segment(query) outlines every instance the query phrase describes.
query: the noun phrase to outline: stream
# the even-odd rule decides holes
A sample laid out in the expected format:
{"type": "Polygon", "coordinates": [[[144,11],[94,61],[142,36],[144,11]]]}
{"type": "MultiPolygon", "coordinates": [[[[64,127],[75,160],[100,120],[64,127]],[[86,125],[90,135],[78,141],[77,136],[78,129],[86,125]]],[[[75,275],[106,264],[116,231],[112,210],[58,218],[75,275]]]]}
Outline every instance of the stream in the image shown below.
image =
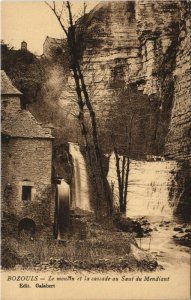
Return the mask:
{"type": "MultiPolygon", "coordinates": [[[[153,230],[150,237],[137,238],[137,244],[141,249],[148,250],[156,256],[159,263],[166,269],[180,267],[189,270],[190,266],[190,253],[189,248],[175,243],[173,237],[176,233],[173,229],[178,226],[173,214],[176,208],[178,201],[175,196],[178,189],[175,179],[175,175],[178,169],[178,166],[176,162],[171,160],[167,161],[163,160],[159,161],[140,161],[132,160],[130,164],[129,182],[127,194],[127,205],[126,216],[135,219],[142,217],[145,217],[149,222],[153,230]],[[170,195],[170,191],[173,185],[173,196],[170,195]]],[[[118,197],[118,184],[117,180],[114,155],[112,154],[110,158],[108,177],[108,182],[114,184],[114,198],[116,203],[119,202],[118,197]]]]}
{"type": "Polygon", "coordinates": [[[166,221],[161,219],[160,221],[155,218],[150,217],[148,220],[152,225],[154,229],[152,232],[150,237],[136,238],[139,247],[144,250],[149,250],[152,254],[156,256],[159,264],[165,269],[181,268],[190,269],[190,248],[179,244],[174,241],[173,236],[175,234],[174,229],[177,225],[177,223],[173,221],[166,221]]]}
{"type": "MultiPolygon", "coordinates": [[[[173,236],[175,233],[173,229],[178,225],[173,216],[174,211],[178,202],[176,198],[176,189],[178,189],[175,179],[175,175],[178,169],[177,163],[171,160],[167,161],[163,159],[159,161],[140,161],[132,160],[130,164],[129,182],[127,194],[127,205],[126,216],[134,219],[144,217],[148,220],[153,230],[150,237],[137,238],[137,243],[140,248],[144,250],[148,250],[156,256],[160,265],[165,269],[180,267],[181,266],[189,270],[190,258],[189,248],[175,243],[173,236]],[[174,190],[172,196],[170,193],[172,186],[174,190]]],[[[90,201],[90,191],[85,159],[80,151],[79,145],[70,143],[70,151],[73,161],[74,171],[72,189],[72,208],[78,208],[89,211],[91,210],[90,201]]],[[[107,178],[110,185],[114,187],[113,192],[115,206],[118,205],[118,186],[115,163],[115,158],[113,154],[110,157],[108,174],[107,178]]]]}

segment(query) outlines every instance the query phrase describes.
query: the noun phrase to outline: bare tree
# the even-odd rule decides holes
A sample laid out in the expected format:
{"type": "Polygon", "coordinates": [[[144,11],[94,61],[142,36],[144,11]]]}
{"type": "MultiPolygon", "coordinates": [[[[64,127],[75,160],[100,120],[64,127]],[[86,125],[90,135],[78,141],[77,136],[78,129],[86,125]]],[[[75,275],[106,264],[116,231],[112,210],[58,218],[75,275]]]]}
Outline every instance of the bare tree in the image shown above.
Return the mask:
{"type": "MultiPolygon", "coordinates": [[[[53,1],[54,2],[46,2],[46,3],[52,11],[56,17],[62,29],[66,36],[69,56],[70,63],[70,67],[75,84],[76,100],[78,107],[78,119],[81,129],[81,131],[85,145],[85,147],[91,171],[96,193],[96,208],[97,214],[103,201],[106,201],[107,204],[108,214],[112,214],[112,202],[111,195],[108,189],[108,185],[104,168],[103,157],[99,141],[98,133],[96,116],[93,107],[91,98],[89,94],[80,62],[80,47],[79,42],[77,38],[76,30],[77,26],[75,20],[72,10],[71,3],[68,1],[57,2],[53,1]],[[90,119],[91,128],[89,129],[86,123],[85,113],[84,112],[85,108],[87,109],[88,115],[90,119]]],[[[86,5],[84,2],[83,15],[80,22],[82,22],[85,17],[86,9],[86,5]]]]}
{"type": "Polygon", "coordinates": [[[133,121],[134,115],[132,115],[131,118],[129,127],[129,131],[128,133],[128,128],[126,124],[126,137],[125,154],[121,157],[117,148],[115,144],[114,148],[114,152],[116,163],[116,171],[118,183],[119,201],[119,208],[121,213],[126,213],[127,199],[127,194],[129,179],[130,161],[132,142],[132,137],[133,121]],[[120,163],[121,160],[121,165],[120,163]]]}

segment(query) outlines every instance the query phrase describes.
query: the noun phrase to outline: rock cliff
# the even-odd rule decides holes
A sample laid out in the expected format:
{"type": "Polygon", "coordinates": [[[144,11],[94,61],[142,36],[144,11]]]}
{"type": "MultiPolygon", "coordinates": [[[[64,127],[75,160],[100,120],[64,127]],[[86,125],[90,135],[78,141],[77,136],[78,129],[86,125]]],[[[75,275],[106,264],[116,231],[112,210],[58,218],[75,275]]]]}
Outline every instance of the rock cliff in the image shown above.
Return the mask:
{"type": "MultiPolygon", "coordinates": [[[[190,154],[190,89],[190,3],[186,1],[147,1],[102,1],[88,14],[83,22],[79,21],[78,30],[79,40],[83,45],[82,63],[86,80],[98,119],[99,130],[110,143],[111,130],[117,138],[117,142],[122,146],[125,142],[125,128],[129,126],[130,117],[134,116],[133,128],[134,132],[134,141],[133,149],[135,156],[147,154],[164,154],[176,159],[187,158],[190,154]]],[[[72,80],[68,77],[68,86],[62,94],[61,101],[67,112],[75,111],[75,105],[71,105],[74,95],[71,91],[72,80]]]]}
{"type": "Polygon", "coordinates": [[[179,25],[179,38],[177,51],[175,59],[175,67],[173,71],[174,86],[173,95],[173,103],[170,122],[169,130],[166,141],[166,153],[171,157],[175,158],[179,160],[183,160],[188,159],[191,163],[191,46],[191,3],[181,2],[181,9],[179,25]]]}
{"type": "MultiPolygon", "coordinates": [[[[179,211],[186,211],[189,216],[191,188],[191,67],[191,1],[155,1],[146,0],[142,1],[102,1],[82,19],[77,21],[77,37],[79,41],[82,67],[89,93],[96,115],[102,146],[107,153],[113,150],[114,145],[120,149],[121,155],[124,150],[130,130],[132,134],[131,156],[136,159],[144,158],[148,155],[162,155],[180,162],[180,169],[175,178],[181,192],[175,197],[180,199],[179,211]]],[[[61,51],[53,51],[50,59],[45,56],[38,60],[29,55],[22,57],[23,63],[20,63],[21,55],[20,51],[9,51],[11,55],[2,54],[6,59],[2,61],[3,67],[21,90],[26,94],[25,85],[31,100],[28,104],[29,108],[38,120],[54,123],[54,134],[57,144],[65,142],[80,142],[81,136],[75,115],[77,114],[76,97],[73,80],[70,74],[68,63],[68,54],[66,48],[61,51]]]]}
{"type": "MultiPolygon", "coordinates": [[[[84,70],[85,80],[88,86],[92,102],[97,115],[99,130],[102,142],[107,149],[113,147],[113,142],[122,149],[126,141],[126,131],[130,130],[130,122],[133,115],[132,133],[133,139],[132,153],[135,158],[146,154],[163,155],[179,160],[190,160],[191,115],[190,66],[191,6],[190,1],[105,1],[101,2],[83,18],[79,19],[77,27],[77,34],[82,50],[81,62],[84,70]]],[[[45,55],[39,60],[27,52],[26,58],[21,55],[21,51],[8,50],[9,54],[2,52],[2,66],[13,80],[16,86],[22,90],[26,98],[29,110],[41,121],[54,123],[55,129],[55,136],[59,136],[61,140],[79,142],[80,136],[77,122],[73,116],[76,112],[75,93],[68,66],[67,52],[64,47],[64,52],[55,53],[50,61],[45,55]],[[58,103],[59,94],[62,93],[58,103]]]]}

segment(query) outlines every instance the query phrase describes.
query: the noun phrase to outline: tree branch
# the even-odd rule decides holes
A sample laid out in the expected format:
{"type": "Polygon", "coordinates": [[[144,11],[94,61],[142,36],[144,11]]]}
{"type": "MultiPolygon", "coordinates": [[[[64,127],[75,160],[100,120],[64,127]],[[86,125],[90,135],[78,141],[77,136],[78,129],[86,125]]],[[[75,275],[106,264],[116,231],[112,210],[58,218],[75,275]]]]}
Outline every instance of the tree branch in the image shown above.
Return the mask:
{"type": "Polygon", "coordinates": [[[70,26],[73,26],[73,19],[71,10],[71,6],[69,1],[67,1],[66,4],[68,9],[69,17],[70,26]]]}
{"type": "Polygon", "coordinates": [[[68,33],[62,21],[61,20],[61,14],[60,17],[56,10],[56,5],[54,0],[53,3],[53,7],[46,1],[45,0],[46,5],[50,8],[56,17],[58,21],[66,36],[68,36],[68,33]]]}

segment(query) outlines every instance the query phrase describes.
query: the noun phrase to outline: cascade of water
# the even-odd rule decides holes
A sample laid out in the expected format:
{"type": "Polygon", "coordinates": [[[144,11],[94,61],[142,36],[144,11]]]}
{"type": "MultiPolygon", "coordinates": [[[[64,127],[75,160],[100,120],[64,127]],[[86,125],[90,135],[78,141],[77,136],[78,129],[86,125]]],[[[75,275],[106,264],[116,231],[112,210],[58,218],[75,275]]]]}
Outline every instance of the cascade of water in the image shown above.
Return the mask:
{"type": "Polygon", "coordinates": [[[81,209],[84,210],[90,211],[90,198],[89,185],[87,171],[85,159],[80,151],[80,149],[79,145],[70,142],[70,146],[69,150],[73,160],[74,172],[74,178],[73,182],[74,182],[72,189],[72,205],[81,209]]]}
{"type": "MultiPolygon", "coordinates": [[[[166,217],[171,218],[173,214],[173,210],[172,199],[169,203],[169,191],[171,187],[173,177],[172,170],[176,170],[177,166],[176,162],[172,161],[156,161],[152,162],[146,161],[138,161],[132,160],[130,165],[129,182],[127,198],[127,208],[126,215],[131,217],[140,216],[155,216],[166,217]]],[[[116,203],[119,202],[118,195],[118,184],[117,180],[115,162],[115,158],[113,154],[112,154],[110,159],[108,177],[109,185],[112,181],[114,185],[114,200],[116,203]]]]}

